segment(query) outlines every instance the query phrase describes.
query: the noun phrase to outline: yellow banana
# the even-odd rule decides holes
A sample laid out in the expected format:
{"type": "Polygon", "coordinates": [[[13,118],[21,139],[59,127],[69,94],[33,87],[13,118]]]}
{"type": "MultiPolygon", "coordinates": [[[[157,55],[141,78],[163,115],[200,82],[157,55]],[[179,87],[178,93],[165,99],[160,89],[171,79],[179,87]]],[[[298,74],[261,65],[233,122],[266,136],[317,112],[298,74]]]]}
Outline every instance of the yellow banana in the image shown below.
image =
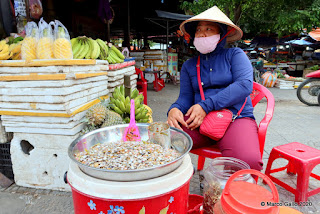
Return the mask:
{"type": "Polygon", "coordinates": [[[21,58],[21,52],[18,53],[17,52],[14,56],[13,54],[12,60],[20,60],[21,58]]]}
{"type": "Polygon", "coordinates": [[[6,60],[10,58],[13,54],[7,51],[7,52],[1,54],[0,52],[0,60],[6,60]]]}
{"type": "Polygon", "coordinates": [[[0,52],[0,54],[4,53],[9,52],[9,45],[7,44],[3,44],[5,45],[2,45],[0,52]]]}

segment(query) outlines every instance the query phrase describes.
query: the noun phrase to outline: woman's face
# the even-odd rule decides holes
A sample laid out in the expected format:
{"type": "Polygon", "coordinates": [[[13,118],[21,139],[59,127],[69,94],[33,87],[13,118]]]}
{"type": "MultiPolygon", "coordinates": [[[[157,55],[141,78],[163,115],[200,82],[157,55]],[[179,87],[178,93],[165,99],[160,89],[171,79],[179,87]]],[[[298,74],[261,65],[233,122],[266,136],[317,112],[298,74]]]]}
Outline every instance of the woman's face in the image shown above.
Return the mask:
{"type": "Polygon", "coordinates": [[[213,22],[207,21],[200,21],[197,26],[195,36],[196,38],[203,37],[207,37],[212,36],[218,34],[220,34],[220,30],[219,25],[213,22]]]}

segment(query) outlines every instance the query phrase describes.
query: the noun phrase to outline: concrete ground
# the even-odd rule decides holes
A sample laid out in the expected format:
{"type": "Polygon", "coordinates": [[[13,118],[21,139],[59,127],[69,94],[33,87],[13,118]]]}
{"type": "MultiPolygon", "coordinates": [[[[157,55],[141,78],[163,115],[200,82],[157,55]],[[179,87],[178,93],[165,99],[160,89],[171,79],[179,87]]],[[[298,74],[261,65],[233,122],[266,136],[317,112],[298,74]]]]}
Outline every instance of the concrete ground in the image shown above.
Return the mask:
{"type": "MultiPolygon", "coordinates": [[[[275,88],[269,88],[275,98],[276,102],[274,115],[268,129],[263,157],[264,167],[264,172],[271,149],[275,146],[282,145],[291,142],[300,142],[315,148],[320,149],[320,107],[310,107],[303,104],[297,99],[296,90],[282,90],[275,88]]],[[[64,192],[47,190],[43,190],[21,187],[14,184],[8,188],[0,188],[0,214],[38,214],[42,213],[53,214],[68,214],[73,213],[73,204],[70,192],[64,192]]],[[[166,112],[170,105],[177,99],[179,92],[179,87],[171,84],[166,84],[165,88],[159,92],[155,92],[150,85],[148,89],[148,104],[153,110],[154,121],[166,121],[166,112]]],[[[320,193],[309,198],[309,206],[294,206],[292,207],[306,214],[311,213],[320,213],[320,193]]],[[[276,185],[279,193],[280,202],[294,202],[294,195],[283,188],[276,185]]],[[[190,193],[195,194],[200,194],[199,176],[197,171],[191,180],[190,187],[190,193]]],[[[274,174],[286,183],[294,187],[296,183],[296,176],[288,175],[281,172],[274,174]]],[[[266,105],[266,101],[262,100],[255,108],[255,115],[258,122],[263,118],[266,105]]],[[[320,182],[312,178],[310,180],[309,190],[320,186],[320,182]]],[[[287,162],[281,159],[273,164],[277,167],[282,166],[287,162]]],[[[320,164],[312,171],[320,176],[320,164]]],[[[196,165],[197,161],[197,157],[191,154],[193,164],[196,165]]],[[[210,159],[207,159],[206,166],[210,164],[210,159]]]]}

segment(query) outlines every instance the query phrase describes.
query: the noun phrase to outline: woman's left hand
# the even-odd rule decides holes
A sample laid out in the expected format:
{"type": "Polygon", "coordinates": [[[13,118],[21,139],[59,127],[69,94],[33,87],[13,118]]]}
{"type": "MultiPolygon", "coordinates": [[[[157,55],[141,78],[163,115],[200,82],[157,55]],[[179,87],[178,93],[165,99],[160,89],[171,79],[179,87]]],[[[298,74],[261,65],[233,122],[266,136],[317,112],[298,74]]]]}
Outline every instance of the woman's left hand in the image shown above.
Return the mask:
{"type": "Polygon", "coordinates": [[[203,121],[203,120],[206,115],[206,113],[203,109],[199,104],[195,104],[189,109],[185,116],[189,116],[188,120],[185,122],[189,125],[188,128],[192,130],[193,130],[199,127],[203,121]]]}

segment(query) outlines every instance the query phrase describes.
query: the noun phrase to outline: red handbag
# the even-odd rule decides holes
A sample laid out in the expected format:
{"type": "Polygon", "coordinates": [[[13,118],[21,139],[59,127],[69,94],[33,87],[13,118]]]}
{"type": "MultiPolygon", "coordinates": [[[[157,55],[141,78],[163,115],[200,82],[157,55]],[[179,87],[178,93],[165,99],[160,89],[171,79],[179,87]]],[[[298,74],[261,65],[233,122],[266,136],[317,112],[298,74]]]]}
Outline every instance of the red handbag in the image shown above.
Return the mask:
{"type": "MultiPolygon", "coordinates": [[[[200,126],[200,133],[211,138],[212,139],[216,141],[220,140],[224,135],[230,123],[232,122],[239,116],[243,109],[247,100],[247,97],[246,99],[240,110],[238,111],[237,115],[233,115],[233,114],[230,110],[226,108],[219,110],[211,111],[211,112],[207,114],[202,123],[200,126]]],[[[200,74],[200,56],[198,57],[197,66],[197,75],[201,98],[203,100],[205,100],[205,98],[202,86],[200,74]]]]}

